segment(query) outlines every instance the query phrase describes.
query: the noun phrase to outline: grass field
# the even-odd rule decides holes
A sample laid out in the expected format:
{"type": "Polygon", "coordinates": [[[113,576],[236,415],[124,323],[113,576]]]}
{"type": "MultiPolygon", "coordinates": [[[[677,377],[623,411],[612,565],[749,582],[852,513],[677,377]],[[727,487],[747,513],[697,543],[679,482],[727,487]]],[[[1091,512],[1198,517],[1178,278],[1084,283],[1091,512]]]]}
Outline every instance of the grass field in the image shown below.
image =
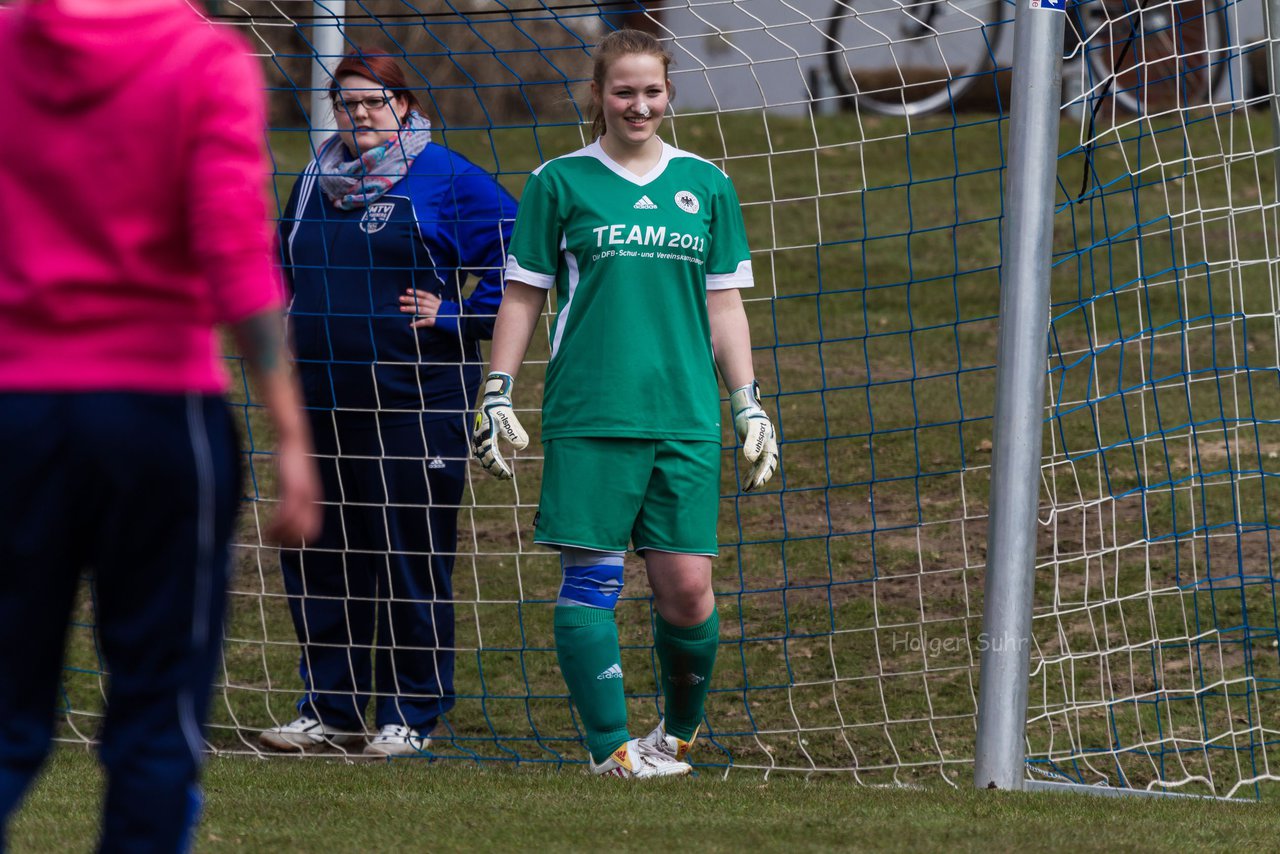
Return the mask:
{"type": "MultiPolygon", "coordinates": [[[[1101,852],[1200,850],[1272,850],[1275,841],[1274,814],[1263,806],[1183,799],[1114,798],[940,789],[905,790],[855,786],[847,775],[719,778],[715,775],[643,785],[593,779],[581,774],[413,761],[351,765],[321,761],[262,761],[239,757],[212,760],[206,773],[206,815],[196,837],[199,851],[655,851],[691,846],[701,851],[777,851],[1018,852],[1038,850],[1101,852]]],[[[67,749],[57,753],[46,776],[12,824],[12,852],[87,851],[92,847],[101,782],[87,752],[67,749]]]]}
{"type": "MultiPolygon", "coordinates": [[[[742,497],[736,490],[737,454],[726,432],[716,601],[724,630],[701,762],[736,769],[726,784],[700,778],[694,790],[742,792],[742,822],[762,776],[750,769],[849,772],[810,787],[772,777],[767,792],[830,794],[834,813],[860,814],[882,829],[870,847],[911,848],[889,824],[895,811],[920,802],[922,827],[954,811],[981,815],[972,840],[1009,839],[998,849],[1057,837],[1030,829],[1056,809],[1155,815],[1172,808],[1034,798],[992,802],[945,788],[923,795],[844,785],[924,781],[965,785],[971,773],[994,392],[1005,123],[979,114],[910,122],[847,114],[806,119],[728,113],[675,122],[675,142],[720,163],[734,179],[744,206],[758,285],[748,305],[757,367],[783,438],[783,469],[769,491],[742,497]]],[[[1090,782],[1185,781],[1187,790],[1256,796],[1244,780],[1270,773],[1280,659],[1270,555],[1277,503],[1267,500],[1271,462],[1280,446],[1280,358],[1262,193],[1270,193],[1270,157],[1248,158],[1271,138],[1267,115],[1195,116],[1186,126],[1134,123],[1102,130],[1090,157],[1078,149],[1080,128],[1064,124],[1054,274],[1028,753],[1045,767],[1090,782]],[[1086,171],[1091,191],[1072,204],[1086,171]]],[[[459,703],[435,748],[441,758],[580,762],[579,731],[560,682],[551,645],[551,611],[560,577],[555,557],[530,542],[540,477],[536,436],[541,371],[526,370],[516,404],[535,437],[516,482],[489,481],[477,468],[461,514],[462,540],[456,573],[459,703]]],[[[260,547],[258,505],[248,505],[240,538],[225,679],[215,700],[213,746],[224,752],[252,752],[256,730],[291,718],[298,652],[271,549],[260,547]]],[[[577,128],[441,132],[439,138],[497,173],[516,194],[540,160],[577,148],[577,128]]],[[[278,790],[371,785],[369,774],[421,774],[424,783],[474,778],[449,763],[384,770],[322,764],[214,762],[214,783],[249,775],[278,790]]],[[[646,731],[658,717],[651,612],[635,562],[618,612],[636,730],[646,731]]],[[[92,736],[103,684],[86,605],[66,681],[68,740],[92,736]]],[[[508,788],[562,786],[570,803],[603,796],[572,774],[491,772],[494,805],[514,796],[508,788]]],[[[256,497],[272,495],[268,437],[256,410],[245,410],[256,497]]],[[[303,133],[274,138],[282,197],[307,158],[303,133]]],[[[1186,840],[1167,823],[1123,838],[1140,848],[1157,838],[1186,840]]],[[[789,820],[814,828],[817,848],[827,816],[798,811],[789,820]]]]}

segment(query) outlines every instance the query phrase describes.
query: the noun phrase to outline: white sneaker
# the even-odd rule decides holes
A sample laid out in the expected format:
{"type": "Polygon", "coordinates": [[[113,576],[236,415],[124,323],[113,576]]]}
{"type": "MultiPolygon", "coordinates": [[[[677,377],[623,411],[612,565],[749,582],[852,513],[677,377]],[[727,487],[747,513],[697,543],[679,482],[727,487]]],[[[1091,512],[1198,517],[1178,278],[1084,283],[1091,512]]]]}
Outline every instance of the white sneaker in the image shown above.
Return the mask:
{"type": "Polygon", "coordinates": [[[364,742],[365,736],[360,733],[341,732],[327,729],[320,721],[304,715],[289,723],[268,729],[259,734],[259,743],[265,747],[275,750],[284,751],[304,752],[308,749],[317,749],[329,746],[348,746],[364,742]]]}
{"type": "Polygon", "coordinates": [[[673,776],[682,776],[691,773],[691,766],[668,755],[643,739],[632,739],[613,752],[610,757],[598,765],[589,758],[590,772],[598,776],[613,776],[629,779],[644,779],[673,776]]]}
{"type": "Polygon", "coordinates": [[[668,734],[665,729],[665,719],[662,719],[654,730],[641,740],[674,760],[683,761],[696,740],[698,733],[698,729],[694,732],[693,736],[687,741],[668,734]]]}
{"type": "Polygon", "coordinates": [[[379,733],[362,751],[367,755],[396,756],[407,756],[420,754],[429,747],[431,740],[429,736],[420,735],[417,730],[403,725],[389,724],[382,727],[379,733]]]}

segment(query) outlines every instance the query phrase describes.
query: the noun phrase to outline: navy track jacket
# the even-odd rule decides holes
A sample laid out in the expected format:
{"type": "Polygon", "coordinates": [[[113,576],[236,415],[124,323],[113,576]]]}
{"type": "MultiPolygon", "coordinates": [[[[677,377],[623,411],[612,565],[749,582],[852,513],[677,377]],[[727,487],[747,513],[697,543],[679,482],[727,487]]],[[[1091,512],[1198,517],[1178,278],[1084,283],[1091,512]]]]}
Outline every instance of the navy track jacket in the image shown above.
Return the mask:
{"type": "Polygon", "coordinates": [[[482,369],[479,340],[492,338],[495,316],[502,297],[502,273],[517,202],[491,175],[458,154],[432,142],[413,161],[409,173],[376,202],[348,212],[335,207],[318,186],[316,162],[310,163],[296,182],[279,225],[284,269],[291,296],[289,315],[299,372],[309,409],[423,410],[427,419],[453,417],[472,408],[482,369]],[[434,328],[410,329],[411,316],[400,311],[399,297],[411,288],[432,292],[443,299],[434,328]],[[463,290],[470,275],[478,278],[473,291],[464,298],[463,290]]]}

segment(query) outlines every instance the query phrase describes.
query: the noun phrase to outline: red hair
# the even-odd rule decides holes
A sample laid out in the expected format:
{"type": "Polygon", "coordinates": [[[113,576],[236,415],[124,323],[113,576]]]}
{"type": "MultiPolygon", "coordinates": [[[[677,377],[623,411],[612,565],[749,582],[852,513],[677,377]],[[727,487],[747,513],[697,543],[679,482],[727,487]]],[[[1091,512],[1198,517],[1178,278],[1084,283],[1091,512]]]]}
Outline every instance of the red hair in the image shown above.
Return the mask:
{"type": "Polygon", "coordinates": [[[377,83],[397,97],[404,98],[410,110],[423,111],[422,106],[416,95],[408,86],[403,68],[393,56],[386,54],[353,52],[346,55],[335,68],[329,90],[330,98],[336,97],[339,77],[350,74],[361,76],[377,83]]]}

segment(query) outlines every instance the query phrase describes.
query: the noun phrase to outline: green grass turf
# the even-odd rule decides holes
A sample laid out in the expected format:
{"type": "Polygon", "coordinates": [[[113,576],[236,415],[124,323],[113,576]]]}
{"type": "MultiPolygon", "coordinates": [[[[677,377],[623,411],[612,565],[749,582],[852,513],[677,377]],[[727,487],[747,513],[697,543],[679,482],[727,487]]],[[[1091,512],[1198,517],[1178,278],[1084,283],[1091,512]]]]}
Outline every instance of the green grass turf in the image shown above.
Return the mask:
{"type": "MultiPolygon", "coordinates": [[[[408,761],[352,765],[322,761],[274,761],[226,758],[210,761],[205,778],[206,812],[196,837],[198,851],[574,851],[607,850],[791,851],[1010,852],[1066,850],[1078,852],[1221,850],[1272,850],[1275,842],[1274,816],[1263,806],[1187,799],[1106,798],[1077,795],[994,792],[933,787],[912,790],[860,787],[844,775],[801,776],[701,775],[696,778],[640,784],[590,778],[578,769],[521,769],[408,761]]],[[[102,781],[90,755],[81,749],[56,752],[45,776],[11,826],[12,852],[89,851],[95,836],[102,781]]]]}

